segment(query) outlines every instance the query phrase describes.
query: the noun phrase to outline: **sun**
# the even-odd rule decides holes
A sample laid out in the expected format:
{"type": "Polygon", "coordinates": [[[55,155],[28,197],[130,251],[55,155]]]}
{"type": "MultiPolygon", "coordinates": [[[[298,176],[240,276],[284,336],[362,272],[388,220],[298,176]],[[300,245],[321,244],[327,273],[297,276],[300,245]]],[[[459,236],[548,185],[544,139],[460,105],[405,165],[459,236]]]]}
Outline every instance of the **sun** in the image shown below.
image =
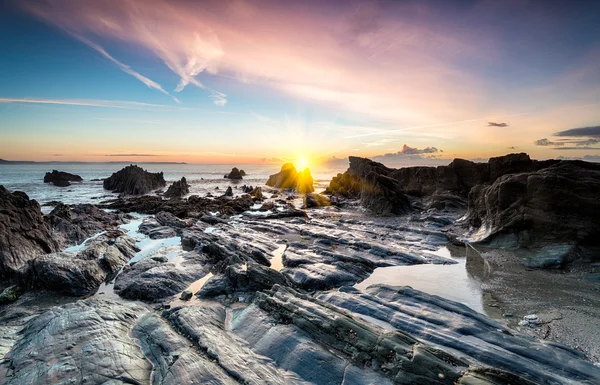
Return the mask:
{"type": "Polygon", "coordinates": [[[310,161],[308,157],[306,156],[300,156],[293,162],[298,171],[303,171],[304,169],[309,167],[310,163],[310,161]]]}

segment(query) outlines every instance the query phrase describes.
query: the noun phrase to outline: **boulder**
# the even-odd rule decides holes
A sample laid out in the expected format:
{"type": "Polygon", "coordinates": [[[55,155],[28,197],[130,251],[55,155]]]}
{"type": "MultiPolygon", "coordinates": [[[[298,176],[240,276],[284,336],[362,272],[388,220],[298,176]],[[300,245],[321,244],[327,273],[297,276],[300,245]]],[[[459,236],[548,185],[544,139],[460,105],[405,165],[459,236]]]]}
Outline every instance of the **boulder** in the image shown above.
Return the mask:
{"type": "Polygon", "coordinates": [[[104,211],[91,204],[81,204],[69,206],[59,202],[52,211],[45,217],[45,221],[49,224],[56,237],[54,238],[63,246],[69,246],[81,243],[90,237],[103,231],[111,230],[115,230],[117,226],[126,222],[127,218],[124,214],[104,211]]]}
{"type": "Polygon", "coordinates": [[[19,285],[13,285],[4,289],[0,294],[0,305],[15,302],[24,292],[23,288],[19,285]]]}
{"type": "Polygon", "coordinates": [[[81,182],[84,180],[78,175],[72,174],[65,172],[54,170],[51,173],[47,172],[44,177],[44,183],[51,183],[56,186],[63,187],[70,186],[70,182],[81,182]]]}
{"type": "Polygon", "coordinates": [[[232,186],[228,186],[224,195],[228,197],[233,197],[233,191],[231,187],[232,186]]]}
{"type": "Polygon", "coordinates": [[[311,208],[326,207],[331,205],[331,203],[327,197],[321,194],[313,193],[307,193],[304,197],[303,209],[311,208]]]}
{"type": "Polygon", "coordinates": [[[494,247],[520,249],[526,265],[536,267],[547,267],[564,265],[574,255],[575,247],[600,247],[600,200],[600,165],[579,161],[561,161],[538,171],[504,175],[490,185],[479,185],[472,189],[469,195],[468,221],[477,231],[470,240],[494,247]]]}
{"type": "Polygon", "coordinates": [[[314,191],[313,180],[309,169],[307,168],[301,172],[298,172],[292,163],[287,163],[282,166],[280,173],[271,175],[266,183],[267,186],[278,188],[295,190],[300,193],[309,193],[314,191]]]}
{"type": "Polygon", "coordinates": [[[180,198],[189,193],[189,186],[185,177],[182,177],[180,181],[176,181],[171,184],[165,193],[163,197],[172,198],[180,198]]]}
{"type": "Polygon", "coordinates": [[[234,167],[231,171],[230,173],[225,175],[224,178],[235,180],[242,180],[244,175],[245,175],[245,171],[242,175],[243,170],[240,171],[238,168],[234,167]]]}
{"type": "Polygon", "coordinates": [[[108,190],[118,193],[123,193],[129,195],[142,195],[167,185],[162,172],[158,173],[150,173],[136,165],[130,165],[113,174],[103,182],[103,187],[108,190]]]}
{"type": "Polygon", "coordinates": [[[50,226],[44,219],[38,202],[30,199],[24,192],[10,192],[0,185],[0,277],[5,277],[14,273],[25,266],[27,262],[42,254],[55,252],[59,250],[59,245],[52,233],[50,226]]]}

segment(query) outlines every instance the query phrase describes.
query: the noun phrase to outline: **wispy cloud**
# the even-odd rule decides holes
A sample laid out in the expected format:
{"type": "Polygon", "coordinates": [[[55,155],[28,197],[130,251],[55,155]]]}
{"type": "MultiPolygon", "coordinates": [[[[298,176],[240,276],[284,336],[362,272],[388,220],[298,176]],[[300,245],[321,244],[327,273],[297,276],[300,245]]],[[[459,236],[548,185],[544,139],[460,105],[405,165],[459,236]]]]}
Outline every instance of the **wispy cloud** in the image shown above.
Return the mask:
{"type": "Polygon", "coordinates": [[[555,150],[600,150],[600,147],[582,146],[577,146],[575,147],[560,147],[552,148],[555,150]]]}
{"type": "Polygon", "coordinates": [[[563,137],[593,137],[600,138],[600,126],[592,126],[590,127],[585,127],[569,129],[557,132],[553,135],[563,137]]]}
{"type": "Polygon", "coordinates": [[[551,141],[546,138],[541,139],[537,140],[533,143],[537,146],[564,146],[564,143],[562,142],[557,142],[551,141]]]}
{"type": "Polygon", "coordinates": [[[103,156],[110,157],[158,157],[162,155],[152,154],[147,154],[141,153],[143,154],[133,153],[120,153],[116,154],[106,154],[103,156]]]}
{"type": "Polygon", "coordinates": [[[501,122],[488,122],[487,126],[490,127],[507,127],[508,125],[507,123],[501,122]]]}
{"type": "Polygon", "coordinates": [[[94,120],[109,121],[117,121],[126,122],[139,123],[154,124],[158,125],[166,123],[159,121],[148,120],[138,119],[112,118],[93,118],[94,120]]]}

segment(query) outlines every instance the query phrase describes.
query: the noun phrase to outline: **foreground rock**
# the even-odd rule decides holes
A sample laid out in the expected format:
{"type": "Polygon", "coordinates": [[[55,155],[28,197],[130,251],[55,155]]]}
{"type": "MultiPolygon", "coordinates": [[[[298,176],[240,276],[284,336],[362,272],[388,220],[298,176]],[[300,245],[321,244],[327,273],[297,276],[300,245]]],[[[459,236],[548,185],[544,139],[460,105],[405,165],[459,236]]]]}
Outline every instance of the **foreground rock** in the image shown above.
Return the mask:
{"type": "Polygon", "coordinates": [[[134,239],[120,234],[105,234],[88,241],[83,249],[77,252],[61,252],[41,256],[31,261],[27,269],[23,274],[25,283],[30,287],[49,290],[72,296],[82,296],[95,293],[101,284],[116,274],[124,264],[132,258],[139,249],[136,248],[134,239]]]}
{"type": "Polygon", "coordinates": [[[245,173],[243,170],[239,170],[238,168],[234,167],[229,174],[227,174],[223,177],[225,178],[233,180],[242,180],[245,173]]]}
{"type": "Polygon", "coordinates": [[[46,216],[45,220],[50,226],[55,235],[55,238],[62,247],[79,244],[94,235],[104,231],[118,230],[117,226],[129,220],[126,215],[121,213],[109,212],[99,209],[95,206],[90,204],[66,205],[59,202],[51,213],[46,216]]]}
{"type": "Polygon", "coordinates": [[[70,186],[72,184],[69,182],[81,182],[84,180],[78,175],[72,174],[65,172],[54,170],[51,173],[47,172],[44,177],[44,183],[51,183],[55,185],[55,186],[64,187],[70,186]]]}
{"type": "Polygon", "coordinates": [[[148,172],[136,165],[130,165],[117,172],[112,174],[109,178],[105,179],[103,183],[103,187],[108,190],[118,193],[122,193],[130,195],[142,195],[167,185],[162,172],[158,173],[152,173],[148,172]]]}
{"type": "Polygon", "coordinates": [[[175,181],[167,190],[164,195],[164,197],[171,198],[180,198],[185,195],[189,194],[189,186],[185,177],[182,177],[180,181],[175,181]]]}
{"type": "Polygon", "coordinates": [[[371,161],[367,159],[355,157],[350,157],[350,167],[344,174],[340,174],[332,179],[326,193],[352,199],[360,199],[361,205],[376,214],[388,215],[391,214],[403,214],[409,212],[411,208],[410,202],[403,192],[402,186],[394,179],[390,177],[391,170],[379,163],[371,161]]]}
{"type": "Polygon", "coordinates": [[[299,193],[310,193],[314,191],[313,183],[313,179],[308,168],[304,169],[302,172],[298,172],[292,163],[285,163],[282,167],[280,172],[270,176],[266,184],[271,187],[294,190],[299,193]]]}
{"type": "Polygon", "coordinates": [[[506,175],[497,179],[492,185],[479,185],[472,189],[469,195],[468,223],[478,230],[470,240],[493,247],[520,249],[518,253],[523,256],[525,264],[532,267],[553,267],[560,266],[576,256],[578,247],[600,247],[600,200],[600,165],[577,161],[563,161],[535,172],[506,175]]]}
{"type": "Polygon", "coordinates": [[[45,222],[38,202],[30,199],[24,192],[10,192],[0,185],[0,277],[11,275],[26,265],[28,261],[39,255],[58,251],[59,245],[53,236],[49,225],[45,222]]]}

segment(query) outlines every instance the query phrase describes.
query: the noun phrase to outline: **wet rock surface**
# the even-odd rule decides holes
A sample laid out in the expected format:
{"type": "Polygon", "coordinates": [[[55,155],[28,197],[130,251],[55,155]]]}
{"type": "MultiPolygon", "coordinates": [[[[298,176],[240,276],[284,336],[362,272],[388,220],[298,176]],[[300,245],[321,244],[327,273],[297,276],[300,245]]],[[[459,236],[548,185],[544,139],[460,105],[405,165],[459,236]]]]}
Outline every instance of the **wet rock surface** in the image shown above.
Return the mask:
{"type": "Polygon", "coordinates": [[[121,193],[129,195],[142,195],[167,185],[162,172],[158,173],[151,173],[136,165],[130,165],[113,174],[108,178],[103,181],[103,188],[117,193],[121,193]]]}
{"type": "Polygon", "coordinates": [[[38,202],[30,199],[24,192],[10,192],[0,185],[0,277],[4,277],[17,271],[25,266],[27,262],[39,255],[58,251],[59,247],[58,242],[54,239],[49,225],[45,222],[38,202]]]}
{"type": "Polygon", "coordinates": [[[182,177],[181,180],[172,183],[164,194],[164,197],[171,198],[180,198],[185,195],[189,194],[189,186],[185,177],[182,177]]]}
{"type": "Polygon", "coordinates": [[[79,244],[94,235],[104,231],[112,231],[116,230],[118,225],[122,224],[129,220],[127,216],[121,213],[107,212],[96,207],[90,204],[66,205],[59,202],[54,209],[44,218],[51,228],[56,237],[57,241],[63,246],[69,246],[79,244]]]}
{"type": "Polygon", "coordinates": [[[71,185],[70,181],[71,182],[81,182],[84,180],[78,175],[72,174],[56,170],[51,171],[53,172],[47,172],[44,177],[44,183],[51,183],[59,187],[66,187],[71,185]]]}

